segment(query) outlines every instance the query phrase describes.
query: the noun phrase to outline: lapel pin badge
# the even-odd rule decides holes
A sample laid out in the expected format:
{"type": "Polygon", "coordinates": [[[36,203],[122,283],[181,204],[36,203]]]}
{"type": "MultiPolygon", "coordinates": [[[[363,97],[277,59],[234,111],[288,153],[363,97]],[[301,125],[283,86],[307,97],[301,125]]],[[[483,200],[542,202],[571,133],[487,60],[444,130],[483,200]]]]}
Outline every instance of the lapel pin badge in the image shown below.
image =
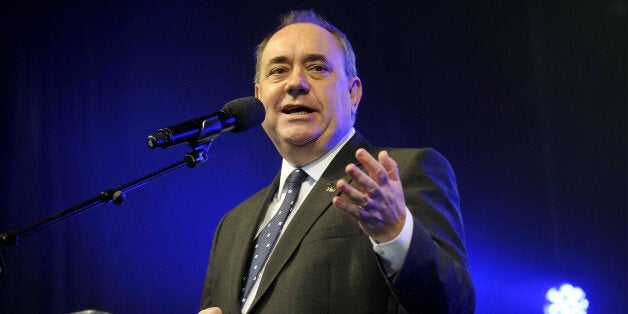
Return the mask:
{"type": "Polygon", "coordinates": [[[330,183],[328,183],[326,187],[326,191],[329,192],[334,192],[336,191],[336,187],[334,183],[332,182],[330,183]]]}

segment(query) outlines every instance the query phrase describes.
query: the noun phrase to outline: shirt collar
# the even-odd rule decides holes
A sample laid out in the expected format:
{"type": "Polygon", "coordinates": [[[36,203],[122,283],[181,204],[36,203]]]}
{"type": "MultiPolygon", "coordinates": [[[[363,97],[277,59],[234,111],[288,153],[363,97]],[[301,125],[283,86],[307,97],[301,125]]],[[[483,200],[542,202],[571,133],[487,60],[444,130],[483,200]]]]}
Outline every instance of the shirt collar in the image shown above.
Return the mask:
{"type": "MultiPolygon", "coordinates": [[[[319,158],[302,167],[301,167],[308,175],[311,178],[316,182],[321,178],[323,173],[340,150],[356,132],[353,126],[351,129],[335,147],[319,158]]],[[[279,192],[282,192],[286,180],[290,173],[297,168],[284,159],[283,158],[280,177],[279,192]]]]}

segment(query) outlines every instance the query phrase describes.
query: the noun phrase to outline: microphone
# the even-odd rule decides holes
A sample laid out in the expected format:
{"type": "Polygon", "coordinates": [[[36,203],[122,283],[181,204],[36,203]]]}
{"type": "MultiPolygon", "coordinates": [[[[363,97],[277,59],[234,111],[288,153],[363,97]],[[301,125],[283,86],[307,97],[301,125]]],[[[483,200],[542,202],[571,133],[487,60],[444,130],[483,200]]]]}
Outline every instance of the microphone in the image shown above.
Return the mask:
{"type": "Polygon", "coordinates": [[[265,112],[263,105],[260,100],[254,97],[246,97],[233,100],[225,104],[222,109],[214,113],[164,128],[158,130],[155,134],[148,136],[147,141],[148,147],[152,149],[157,148],[166,148],[184,143],[193,145],[212,141],[223,132],[229,131],[236,133],[247,130],[260,123],[264,120],[265,112]]]}

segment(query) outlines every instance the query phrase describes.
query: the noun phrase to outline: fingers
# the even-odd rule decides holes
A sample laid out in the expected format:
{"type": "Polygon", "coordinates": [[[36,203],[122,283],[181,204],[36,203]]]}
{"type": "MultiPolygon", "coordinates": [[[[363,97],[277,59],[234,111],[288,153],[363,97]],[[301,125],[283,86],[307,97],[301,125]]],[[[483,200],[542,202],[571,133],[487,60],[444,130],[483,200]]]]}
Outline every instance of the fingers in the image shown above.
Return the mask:
{"type": "Polygon", "coordinates": [[[387,151],[382,151],[378,154],[378,158],[380,162],[386,171],[390,179],[394,181],[399,181],[400,179],[399,175],[399,171],[397,163],[389,156],[387,151]]]}
{"type": "Polygon", "coordinates": [[[351,186],[344,180],[340,180],[336,183],[338,188],[346,199],[340,198],[337,202],[339,208],[356,218],[360,215],[360,210],[377,210],[379,206],[385,190],[389,182],[389,173],[392,173],[394,177],[398,177],[396,163],[384,152],[379,153],[379,160],[376,159],[364,149],[358,149],[356,152],[356,157],[364,167],[366,171],[363,171],[354,164],[350,164],[344,169],[350,178],[360,187],[358,189],[351,186]]]}
{"type": "Polygon", "coordinates": [[[342,194],[333,198],[333,205],[357,222],[364,232],[378,242],[383,243],[395,238],[401,232],[405,218],[406,208],[402,185],[399,179],[399,172],[397,164],[385,151],[380,152],[377,160],[364,149],[358,149],[355,156],[365,169],[363,171],[354,164],[347,165],[345,171],[353,181],[354,186],[350,186],[347,181],[341,179],[337,183],[337,187],[342,194]]]}
{"type": "MultiPolygon", "coordinates": [[[[368,175],[361,170],[354,164],[349,164],[345,170],[348,175],[360,186],[363,192],[358,194],[354,193],[350,193],[350,191],[340,190],[346,193],[350,196],[357,196],[351,198],[355,200],[357,204],[363,204],[358,201],[361,199],[361,195],[364,193],[373,198],[377,198],[381,196],[380,184],[368,175]]],[[[348,184],[346,188],[350,188],[348,184]]],[[[386,175],[384,171],[381,172],[386,175]]],[[[353,188],[350,189],[353,190],[353,188]]]]}
{"type": "Polygon", "coordinates": [[[342,179],[338,181],[337,186],[340,191],[354,204],[357,206],[365,207],[369,205],[371,198],[366,194],[350,186],[346,181],[342,179]]]}
{"type": "Polygon", "coordinates": [[[369,199],[364,199],[367,197],[371,199],[379,199],[382,195],[382,189],[388,188],[390,180],[399,181],[399,176],[397,164],[388,154],[386,151],[381,151],[378,156],[378,160],[362,148],[356,151],[356,157],[364,167],[368,175],[360,169],[355,164],[349,164],[345,169],[346,173],[359,185],[362,191],[366,195],[359,193],[355,190],[347,186],[342,192],[346,193],[355,204],[364,206],[368,203],[369,199]]]}
{"type": "Polygon", "coordinates": [[[388,177],[387,170],[383,165],[364,149],[361,148],[356,151],[356,157],[359,162],[364,166],[370,177],[374,180],[380,185],[386,185],[388,182],[388,177]]]}
{"type": "Polygon", "coordinates": [[[339,209],[347,215],[354,220],[359,221],[360,221],[360,212],[359,214],[360,209],[357,205],[353,204],[338,196],[335,196],[332,201],[333,205],[339,209]]]}

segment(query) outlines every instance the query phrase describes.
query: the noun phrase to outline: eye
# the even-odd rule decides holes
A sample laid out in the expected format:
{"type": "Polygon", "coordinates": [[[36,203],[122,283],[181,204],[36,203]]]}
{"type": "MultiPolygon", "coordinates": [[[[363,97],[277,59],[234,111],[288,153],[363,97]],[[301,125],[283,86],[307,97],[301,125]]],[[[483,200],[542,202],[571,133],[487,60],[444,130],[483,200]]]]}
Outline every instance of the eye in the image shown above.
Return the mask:
{"type": "Polygon", "coordinates": [[[328,70],[328,68],[324,65],[313,65],[310,69],[316,72],[327,72],[328,70]]]}
{"type": "Polygon", "coordinates": [[[287,69],[282,67],[277,67],[270,70],[269,75],[278,75],[285,74],[287,71],[287,69]]]}

